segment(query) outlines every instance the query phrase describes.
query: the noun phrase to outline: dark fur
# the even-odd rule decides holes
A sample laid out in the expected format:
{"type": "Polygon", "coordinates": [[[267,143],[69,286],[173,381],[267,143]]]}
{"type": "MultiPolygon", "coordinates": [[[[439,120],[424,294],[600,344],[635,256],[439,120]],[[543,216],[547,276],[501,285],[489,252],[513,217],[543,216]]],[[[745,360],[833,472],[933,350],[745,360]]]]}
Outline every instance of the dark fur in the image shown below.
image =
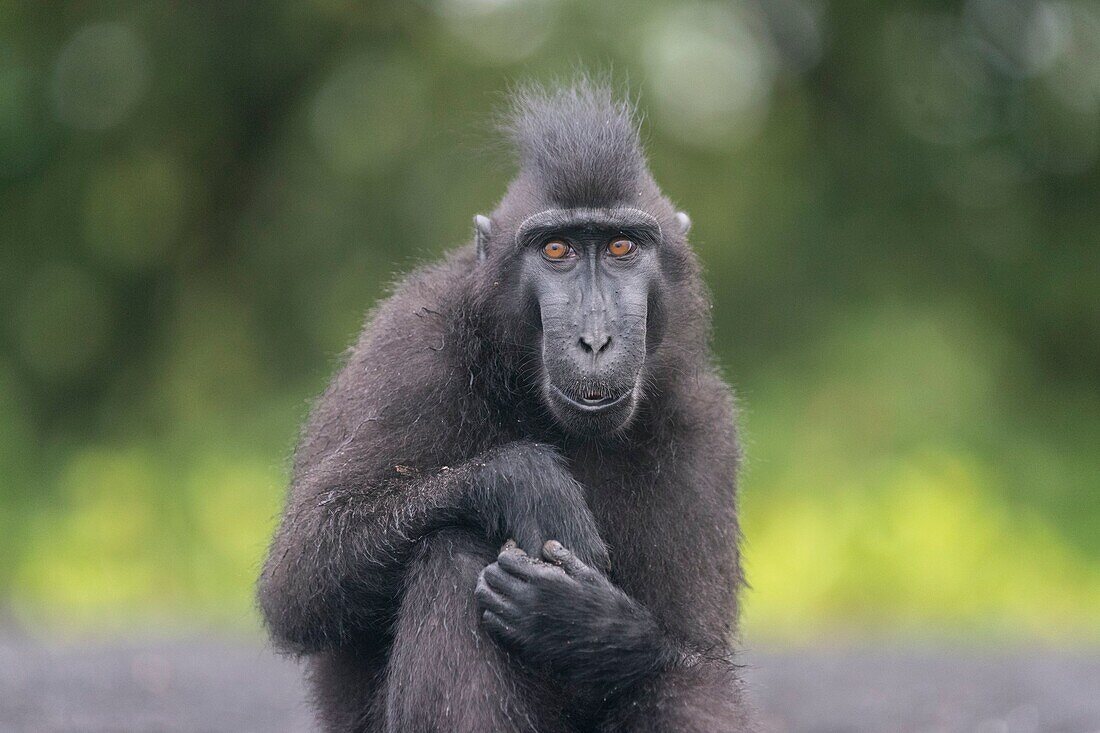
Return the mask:
{"type": "Polygon", "coordinates": [[[533,87],[523,88],[515,94],[513,108],[503,127],[516,145],[522,171],[537,180],[551,201],[564,208],[606,206],[629,200],[635,195],[638,181],[648,176],[632,108],[625,103],[615,100],[608,88],[584,84],[547,93],[533,87]]]}
{"type": "Polygon", "coordinates": [[[296,455],[292,490],[260,582],[260,602],[271,633],[282,648],[308,656],[314,694],[323,724],[330,730],[393,731],[744,731],[746,716],[728,642],[737,616],[736,594],[741,582],[735,500],[737,453],[732,396],[712,365],[708,345],[709,305],[694,255],[677,227],[674,210],[647,173],[630,110],[602,89],[585,86],[545,95],[524,91],[510,126],[521,153],[522,169],[495,213],[485,261],[479,264],[472,244],[409,276],[374,313],[346,363],[315,407],[296,455]],[[538,318],[517,317],[515,231],[519,221],[548,207],[636,206],[658,218],[662,231],[660,292],[652,294],[643,399],[631,422],[614,434],[591,440],[566,431],[547,414],[536,385],[539,359],[531,340],[538,318]],[[546,549],[545,563],[534,559],[547,539],[559,540],[566,550],[546,549]],[[497,554],[510,536],[520,544],[497,554]]]}

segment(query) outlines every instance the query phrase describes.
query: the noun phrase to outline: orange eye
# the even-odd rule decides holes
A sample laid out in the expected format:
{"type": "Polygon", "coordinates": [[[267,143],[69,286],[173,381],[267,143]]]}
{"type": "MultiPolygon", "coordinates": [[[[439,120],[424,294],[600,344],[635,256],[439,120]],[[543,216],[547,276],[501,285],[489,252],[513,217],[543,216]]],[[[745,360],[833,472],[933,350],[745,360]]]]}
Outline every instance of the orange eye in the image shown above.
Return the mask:
{"type": "Polygon", "coordinates": [[[613,256],[619,258],[626,256],[635,251],[636,247],[635,243],[627,239],[615,239],[607,247],[608,252],[613,256]]]}
{"type": "Polygon", "coordinates": [[[562,241],[554,240],[545,244],[542,249],[544,257],[551,260],[561,260],[567,257],[571,253],[571,248],[562,241]]]}

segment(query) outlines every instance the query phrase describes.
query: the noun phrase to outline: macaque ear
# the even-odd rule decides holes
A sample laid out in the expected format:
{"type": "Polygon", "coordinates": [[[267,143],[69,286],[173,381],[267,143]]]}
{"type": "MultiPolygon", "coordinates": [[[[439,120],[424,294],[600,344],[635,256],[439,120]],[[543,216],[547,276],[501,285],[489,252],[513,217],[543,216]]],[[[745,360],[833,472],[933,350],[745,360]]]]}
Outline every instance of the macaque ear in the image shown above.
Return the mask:
{"type": "Polygon", "coordinates": [[[477,260],[482,263],[487,257],[487,248],[492,230],[491,220],[489,218],[479,214],[474,217],[477,260]]]}
{"type": "Polygon", "coordinates": [[[691,227],[691,218],[683,211],[675,213],[675,219],[681,234],[687,234],[691,227]]]}

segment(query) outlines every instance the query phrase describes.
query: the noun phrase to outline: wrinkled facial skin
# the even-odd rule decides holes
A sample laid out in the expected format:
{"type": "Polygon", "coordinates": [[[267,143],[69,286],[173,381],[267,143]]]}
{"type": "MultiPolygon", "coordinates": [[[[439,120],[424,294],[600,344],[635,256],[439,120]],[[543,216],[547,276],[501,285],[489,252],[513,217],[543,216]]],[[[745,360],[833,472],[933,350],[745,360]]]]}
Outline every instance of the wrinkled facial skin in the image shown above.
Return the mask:
{"type": "Polygon", "coordinates": [[[537,308],[541,332],[541,394],[555,420],[569,432],[588,435],[612,434],[628,424],[638,405],[647,350],[648,304],[659,275],[657,250],[661,235],[656,223],[638,216],[594,215],[526,227],[518,236],[524,289],[537,308]],[[550,260],[543,250],[548,242],[562,242],[570,248],[570,256],[550,260]],[[624,238],[635,244],[631,254],[616,257],[608,248],[611,243],[624,238]]]}

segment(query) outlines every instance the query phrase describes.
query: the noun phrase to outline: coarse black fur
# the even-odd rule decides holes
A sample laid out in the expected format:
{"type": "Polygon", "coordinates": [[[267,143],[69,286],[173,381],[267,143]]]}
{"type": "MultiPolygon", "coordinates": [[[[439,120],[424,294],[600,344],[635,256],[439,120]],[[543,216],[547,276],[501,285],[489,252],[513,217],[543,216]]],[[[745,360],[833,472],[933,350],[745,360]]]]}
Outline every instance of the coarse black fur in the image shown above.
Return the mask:
{"type": "MultiPolygon", "coordinates": [[[[260,580],[259,599],[269,630],[281,648],[307,657],[313,693],[323,726],[333,731],[741,731],[749,725],[730,646],[742,582],[735,491],[738,455],[732,395],[715,370],[709,350],[709,301],[680,217],[648,174],[632,112],[603,88],[583,83],[562,92],[523,90],[508,126],[520,152],[521,170],[482,232],[483,262],[472,243],[413,273],[375,311],[339,373],[316,405],[296,453],[291,491],[260,580]],[[522,222],[547,209],[584,209],[575,247],[592,255],[594,278],[577,286],[586,300],[577,328],[597,328],[634,345],[631,408],[597,423],[546,408],[546,354],[560,342],[548,341],[531,286],[558,272],[516,236],[522,222]],[[617,226],[608,209],[639,210],[659,224],[660,242],[639,256],[643,265],[603,263],[599,236],[617,226]],[[597,268],[647,275],[624,281],[624,288],[645,288],[644,311],[633,322],[590,303],[615,297],[597,268]]],[[[561,348],[577,348],[573,331],[564,332],[561,348]]],[[[605,384],[598,375],[577,377],[579,385],[605,384]]]]}
{"type": "Polygon", "coordinates": [[[546,93],[536,87],[521,88],[514,95],[514,103],[502,126],[517,148],[523,176],[531,176],[545,192],[549,200],[563,207],[600,207],[630,200],[636,195],[639,182],[648,178],[647,166],[641,148],[633,109],[625,102],[614,99],[609,88],[583,84],[546,93]]]}

